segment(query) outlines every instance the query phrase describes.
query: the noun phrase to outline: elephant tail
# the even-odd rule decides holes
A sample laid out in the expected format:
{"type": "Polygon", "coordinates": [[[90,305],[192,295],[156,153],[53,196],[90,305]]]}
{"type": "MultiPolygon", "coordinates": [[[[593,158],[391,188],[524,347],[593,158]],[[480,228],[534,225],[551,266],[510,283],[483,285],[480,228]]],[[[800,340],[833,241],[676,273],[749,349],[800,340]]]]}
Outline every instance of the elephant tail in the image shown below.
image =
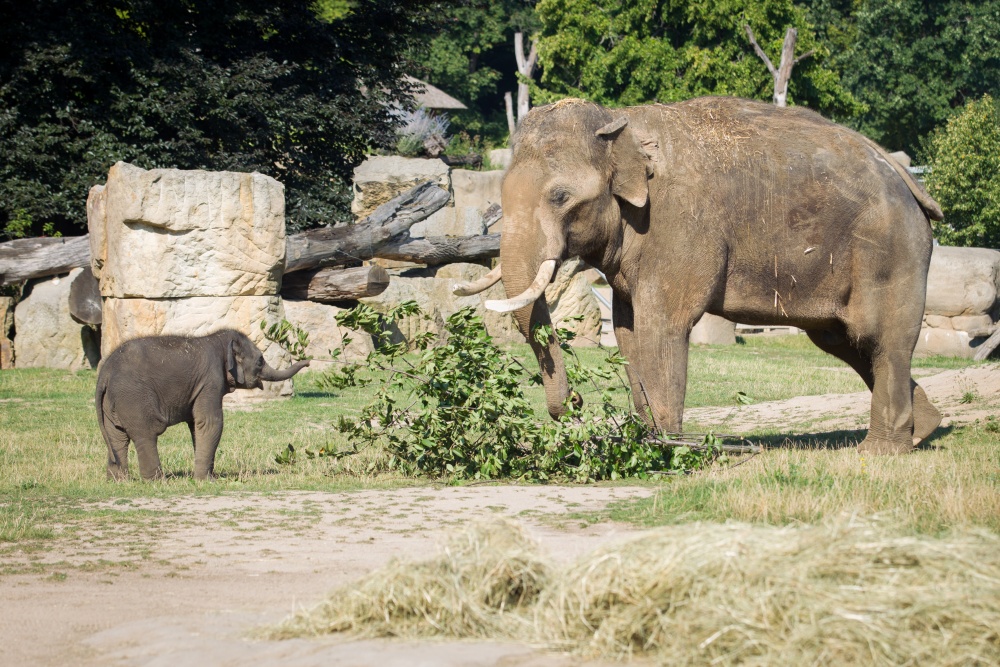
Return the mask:
{"type": "Polygon", "coordinates": [[[107,391],[107,380],[105,376],[99,374],[95,395],[95,404],[99,428],[106,443],[110,448],[111,442],[108,435],[104,412],[103,403],[104,398],[107,391]]]}
{"type": "Polygon", "coordinates": [[[876,151],[877,155],[888,163],[904,181],[918,203],[922,207],[930,220],[941,221],[945,216],[940,206],[912,176],[906,168],[892,157],[879,144],[861,135],[865,142],[876,151]]]}

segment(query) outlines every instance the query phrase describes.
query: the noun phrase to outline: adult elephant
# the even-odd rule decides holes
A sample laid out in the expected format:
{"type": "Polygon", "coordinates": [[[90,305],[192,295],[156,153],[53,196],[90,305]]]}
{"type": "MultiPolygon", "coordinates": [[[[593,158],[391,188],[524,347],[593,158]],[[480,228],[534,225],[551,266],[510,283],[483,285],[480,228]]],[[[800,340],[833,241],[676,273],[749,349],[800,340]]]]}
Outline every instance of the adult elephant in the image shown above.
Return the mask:
{"type": "Polygon", "coordinates": [[[562,260],[578,255],[604,272],[614,292],[613,320],[619,347],[630,363],[629,376],[637,408],[661,431],[681,431],[690,329],[705,312],[748,324],[785,324],[803,328],[817,346],[852,366],[872,391],[870,426],[860,450],[882,453],[905,453],[937,427],[941,416],[910,376],[910,361],[921,325],[932,239],[928,218],[942,219],[939,207],[884,150],[864,137],[803,108],[785,108],[734,98],[717,97],[615,110],[573,98],[535,109],[525,117],[513,139],[513,157],[502,186],[504,219],[500,270],[456,290],[463,295],[480,291],[501,278],[509,299],[486,303],[495,310],[512,311],[541,365],[550,415],[563,414],[570,391],[556,340],[538,343],[530,334],[533,327],[551,323],[543,292],[562,260]]]}

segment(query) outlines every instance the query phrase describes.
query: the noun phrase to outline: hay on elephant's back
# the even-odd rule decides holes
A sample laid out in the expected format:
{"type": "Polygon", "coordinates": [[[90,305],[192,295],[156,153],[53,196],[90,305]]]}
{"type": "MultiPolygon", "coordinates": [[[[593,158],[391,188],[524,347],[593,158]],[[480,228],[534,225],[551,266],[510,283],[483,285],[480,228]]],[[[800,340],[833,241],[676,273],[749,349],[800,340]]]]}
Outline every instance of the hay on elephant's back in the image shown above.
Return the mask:
{"type": "Polygon", "coordinates": [[[998,664],[1000,657],[1000,539],[989,533],[968,532],[945,539],[886,535],[884,530],[868,525],[780,528],[739,525],[689,525],[659,529],[632,540],[604,548],[558,570],[543,563],[533,545],[510,523],[473,527],[433,561],[408,565],[397,562],[336,595],[316,609],[289,620],[278,633],[282,636],[345,630],[370,636],[512,638],[609,658],[647,653],[675,664],[998,664]]]}

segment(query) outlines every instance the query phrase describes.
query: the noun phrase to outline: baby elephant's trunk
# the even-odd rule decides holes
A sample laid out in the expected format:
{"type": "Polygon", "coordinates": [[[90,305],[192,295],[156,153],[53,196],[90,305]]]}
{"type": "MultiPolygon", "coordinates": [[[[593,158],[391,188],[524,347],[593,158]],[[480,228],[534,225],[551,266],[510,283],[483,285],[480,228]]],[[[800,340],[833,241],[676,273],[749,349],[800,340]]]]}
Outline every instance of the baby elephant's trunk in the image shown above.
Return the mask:
{"type": "Polygon", "coordinates": [[[303,360],[294,364],[284,371],[277,371],[265,362],[264,366],[261,372],[261,378],[265,381],[275,382],[284,381],[290,378],[303,368],[309,365],[309,360],[303,360]]]}

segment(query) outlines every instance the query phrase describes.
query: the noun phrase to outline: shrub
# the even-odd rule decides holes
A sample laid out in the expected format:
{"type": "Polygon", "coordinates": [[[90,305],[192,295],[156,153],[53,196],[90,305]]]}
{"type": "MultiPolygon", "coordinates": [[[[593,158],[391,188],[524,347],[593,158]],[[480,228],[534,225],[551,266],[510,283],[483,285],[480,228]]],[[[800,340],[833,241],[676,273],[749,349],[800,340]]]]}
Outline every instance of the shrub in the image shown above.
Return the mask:
{"type": "Polygon", "coordinates": [[[930,172],[926,180],[928,191],[940,202],[945,214],[943,221],[933,223],[935,235],[942,244],[950,245],[1000,248],[1000,116],[994,100],[988,95],[979,100],[970,102],[941,128],[931,136],[928,147],[930,172]]]}

